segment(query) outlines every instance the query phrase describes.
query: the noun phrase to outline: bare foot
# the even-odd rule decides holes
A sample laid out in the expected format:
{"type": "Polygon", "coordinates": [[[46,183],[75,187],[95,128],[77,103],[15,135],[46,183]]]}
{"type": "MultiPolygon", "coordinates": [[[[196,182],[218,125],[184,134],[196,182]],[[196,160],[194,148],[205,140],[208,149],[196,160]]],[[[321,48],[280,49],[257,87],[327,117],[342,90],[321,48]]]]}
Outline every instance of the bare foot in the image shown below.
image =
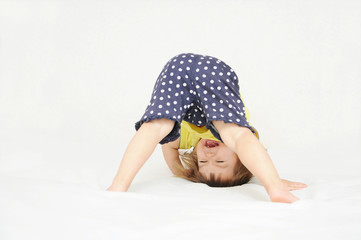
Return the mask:
{"type": "Polygon", "coordinates": [[[117,187],[112,185],[110,186],[106,189],[106,191],[119,192],[127,192],[125,190],[120,187],[117,187]]]}

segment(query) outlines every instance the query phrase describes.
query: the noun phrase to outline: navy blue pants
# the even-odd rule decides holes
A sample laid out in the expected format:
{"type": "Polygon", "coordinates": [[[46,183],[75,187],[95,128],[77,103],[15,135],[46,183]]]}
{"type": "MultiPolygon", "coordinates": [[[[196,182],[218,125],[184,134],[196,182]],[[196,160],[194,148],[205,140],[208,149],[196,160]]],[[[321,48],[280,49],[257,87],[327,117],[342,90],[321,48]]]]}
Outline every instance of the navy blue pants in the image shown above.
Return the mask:
{"type": "Polygon", "coordinates": [[[141,118],[135,125],[137,131],[143,123],[156,119],[166,118],[175,121],[174,128],[165,138],[161,140],[160,144],[164,144],[176,140],[180,135],[180,125],[183,120],[198,126],[206,126],[218,140],[222,140],[217,130],[212,123],[213,120],[221,120],[227,123],[234,123],[248,128],[254,133],[254,129],[249,124],[245,116],[245,110],[244,105],[240,97],[238,78],[232,68],[222,61],[214,57],[190,53],[184,53],[171,58],[164,67],[155,83],[150,102],[141,118]]]}

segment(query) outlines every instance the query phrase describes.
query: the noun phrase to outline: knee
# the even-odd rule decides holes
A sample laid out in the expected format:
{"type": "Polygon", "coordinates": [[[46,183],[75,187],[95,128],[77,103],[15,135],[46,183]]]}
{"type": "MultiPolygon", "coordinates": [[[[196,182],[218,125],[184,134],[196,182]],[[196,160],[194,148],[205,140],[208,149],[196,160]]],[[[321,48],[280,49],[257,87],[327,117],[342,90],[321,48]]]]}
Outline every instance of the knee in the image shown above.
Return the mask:
{"type": "Polygon", "coordinates": [[[163,118],[161,119],[155,119],[148,122],[144,123],[145,127],[150,127],[153,129],[155,129],[160,136],[167,136],[172,130],[174,126],[175,122],[171,120],[163,118]]]}

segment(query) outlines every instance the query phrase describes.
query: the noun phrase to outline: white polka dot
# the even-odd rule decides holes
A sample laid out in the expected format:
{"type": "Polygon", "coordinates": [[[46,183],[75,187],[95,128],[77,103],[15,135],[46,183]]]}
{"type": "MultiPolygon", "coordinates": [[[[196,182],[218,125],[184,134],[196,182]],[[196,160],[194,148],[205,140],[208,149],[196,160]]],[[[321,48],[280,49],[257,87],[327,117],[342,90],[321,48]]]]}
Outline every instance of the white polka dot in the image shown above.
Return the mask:
{"type": "Polygon", "coordinates": [[[202,82],[202,85],[205,86],[207,84],[204,82],[202,82]]]}
{"type": "Polygon", "coordinates": [[[203,62],[198,62],[198,65],[201,65],[202,63],[203,62]]]}
{"type": "Polygon", "coordinates": [[[202,92],[205,94],[207,94],[207,91],[205,90],[202,92]]]}
{"type": "Polygon", "coordinates": [[[178,59],[174,59],[173,62],[176,62],[177,60],[178,59]]]}
{"type": "Polygon", "coordinates": [[[198,85],[196,85],[197,90],[200,86],[198,85]]]}
{"type": "Polygon", "coordinates": [[[205,109],[208,109],[208,105],[205,105],[205,109]]]}
{"type": "Polygon", "coordinates": [[[243,112],[240,113],[242,117],[244,114],[243,112]]]}
{"type": "Polygon", "coordinates": [[[196,72],[199,72],[199,68],[198,69],[197,67],[196,72]]]}
{"type": "Polygon", "coordinates": [[[168,102],[165,104],[168,106],[170,106],[170,103],[168,102]]]}
{"type": "Polygon", "coordinates": [[[239,122],[240,122],[240,119],[237,118],[236,121],[239,122]]]}
{"type": "Polygon", "coordinates": [[[178,71],[182,71],[182,68],[179,68],[178,71]]]}
{"type": "Polygon", "coordinates": [[[223,112],[225,110],[222,108],[220,108],[220,112],[223,112]]]}
{"type": "Polygon", "coordinates": [[[205,78],[206,78],[206,74],[203,74],[202,77],[205,78]]]}
{"type": "Polygon", "coordinates": [[[230,82],[230,80],[228,79],[226,79],[226,82],[230,82]]]}
{"type": "Polygon", "coordinates": [[[217,90],[221,90],[221,87],[219,86],[218,85],[217,90]]]}
{"type": "Polygon", "coordinates": [[[201,117],[204,117],[204,114],[201,114],[201,117]]]}
{"type": "Polygon", "coordinates": [[[229,113],[228,116],[232,116],[232,113],[229,113]]]}
{"type": "Polygon", "coordinates": [[[210,80],[210,83],[213,84],[214,82],[214,80],[210,80]]]}
{"type": "Polygon", "coordinates": [[[226,86],[223,88],[228,89],[228,87],[226,86]]]}
{"type": "Polygon", "coordinates": [[[216,116],[213,116],[214,119],[216,119],[216,116]]]}
{"type": "Polygon", "coordinates": [[[178,84],[177,83],[176,88],[179,88],[180,86],[180,84],[178,84]]]}
{"type": "Polygon", "coordinates": [[[210,64],[210,61],[207,61],[207,64],[210,64]]]}
{"type": "Polygon", "coordinates": [[[184,88],[186,86],[188,85],[185,83],[183,83],[184,88]]]}
{"type": "Polygon", "coordinates": [[[216,112],[216,109],[213,108],[213,111],[216,112]]]}
{"type": "Polygon", "coordinates": [[[220,100],[220,103],[223,103],[223,100],[220,100]]]}
{"type": "Polygon", "coordinates": [[[144,116],[144,119],[148,118],[146,117],[148,116],[144,116]]]}
{"type": "Polygon", "coordinates": [[[212,90],[214,90],[214,88],[212,87],[209,88],[212,90]]]}
{"type": "Polygon", "coordinates": [[[205,65],[204,70],[207,70],[209,68],[206,66],[205,65]]]}
{"type": "Polygon", "coordinates": [[[221,76],[224,74],[221,72],[218,74],[221,76]]]}
{"type": "Polygon", "coordinates": [[[216,95],[212,94],[212,98],[215,98],[215,96],[216,95]]]}
{"type": "Polygon", "coordinates": [[[171,68],[174,69],[175,67],[173,64],[171,68]]]}
{"type": "Polygon", "coordinates": [[[160,113],[156,114],[159,116],[162,114],[160,113]]]}
{"type": "Polygon", "coordinates": [[[196,80],[199,80],[199,77],[195,77],[196,80]]]}
{"type": "Polygon", "coordinates": [[[181,95],[182,94],[185,92],[181,91],[181,95]]]}
{"type": "Polygon", "coordinates": [[[165,84],[166,86],[166,82],[165,82],[160,83],[164,86],[165,84]]]}
{"type": "Polygon", "coordinates": [[[156,99],[157,97],[158,96],[154,96],[153,99],[156,99]]]}
{"type": "Polygon", "coordinates": [[[214,103],[212,103],[212,106],[216,106],[216,104],[214,103]]]}
{"type": "Polygon", "coordinates": [[[190,67],[185,67],[187,68],[185,69],[189,71],[190,69],[190,67]]]}
{"type": "Polygon", "coordinates": [[[188,78],[188,75],[185,75],[185,78],[188,78]]]}
{"type": "Polygon", "coordinates": [[[217,69],[217,66],[213,66],[213,69],[217,69]]]}
{"type": "Polygon", "coordinates": [[[178,96],[179,94],[180,93],[175,93],[175,96],[178,96]]]}
{"type": "Polygon", "coordinates": [[[161,93],[162,93],[166,90],[163,89],[161,89],[161,93]]]}
{"type": "Polygon", "coordinates": [[[210,73],[213,75],[215,75],[215,72],[210,73]]]}
{"type": "Polygon", "coordinates": [[[168,88],[168,91],[171,91],[171,88],[168,88]]]}
{"type": "Polygon", "coordinates": [[[172,84],[174,82],[171,80],[170,79],[169,84],[172,84]]]}
{"type": "Polygon", "coordinates": [[[149,112],[151,113],[152,115],[154,111],[153,110],[149,112]]]}
{"type": "Polygon", "coordinates": [[[187,61],[190,63],[193,61],[190,59],[187,61]]]}
{"type": "Polygon", "coordinates": [[[177,101],[174,101],[173,104],[176,105],[177,103],[177,101]]]}
{"type": "Polygon", "coordinates": [[[164,106],[160,105],[157,107],[161,108],[164,106]]]}
{"type": "Polygon", "coordinates": [[[232,74],[229,72],[227,72],[227,75],[230,76],[232,74]]]}
{"type": "Polygon", "coordinates": [[[209,99],[205,98],[204,97],[204,101],[207,101],[209,99]]]}
{"type": "Polygon", "coordinates": [[[161,97],[158,99],[162,100],[165,98],[161,97]]]}
{"type": "Polygon", "coordinates": [[[199,121],[197,122],[200,124],[203,122],[199,121]]]}
{"type": "Polygon", "coordinates": [[[237,78],[235,75],[234,77],[235,81],[237,78]]]}
{"type": "Polygon", "coordinates": [[[183,64],[184,62],[185,61],[180,61],[180,64],[183,64]]]}
{"type": "Polygon", "coordinates": [[[180,80],[182,78],[179,76],[177,76],[177,79],[180,80]]]}
{"type": "Polygon", "coordinates": [[[169,95],[166,96],[169,98],[171,98],[171,96],[169,95]]]}
{"type": "Polygon", "coordinates": [[[225,93],[228,97],[229,93],[228,92],[225,93]]]}

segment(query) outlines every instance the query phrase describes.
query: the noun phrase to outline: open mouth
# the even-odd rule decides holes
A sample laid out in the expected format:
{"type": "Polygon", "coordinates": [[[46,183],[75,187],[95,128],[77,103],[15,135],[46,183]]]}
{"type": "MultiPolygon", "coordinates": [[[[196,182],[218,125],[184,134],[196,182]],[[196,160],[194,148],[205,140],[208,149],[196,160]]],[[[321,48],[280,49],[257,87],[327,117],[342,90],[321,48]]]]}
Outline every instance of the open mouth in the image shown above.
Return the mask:
{"type": "Polygon", "coordinates": [[[211,148],[219,146],[219,143],[217,141],[211,140],[206,140],[205,142],[205,146],[209,148],[211,148]]]}

